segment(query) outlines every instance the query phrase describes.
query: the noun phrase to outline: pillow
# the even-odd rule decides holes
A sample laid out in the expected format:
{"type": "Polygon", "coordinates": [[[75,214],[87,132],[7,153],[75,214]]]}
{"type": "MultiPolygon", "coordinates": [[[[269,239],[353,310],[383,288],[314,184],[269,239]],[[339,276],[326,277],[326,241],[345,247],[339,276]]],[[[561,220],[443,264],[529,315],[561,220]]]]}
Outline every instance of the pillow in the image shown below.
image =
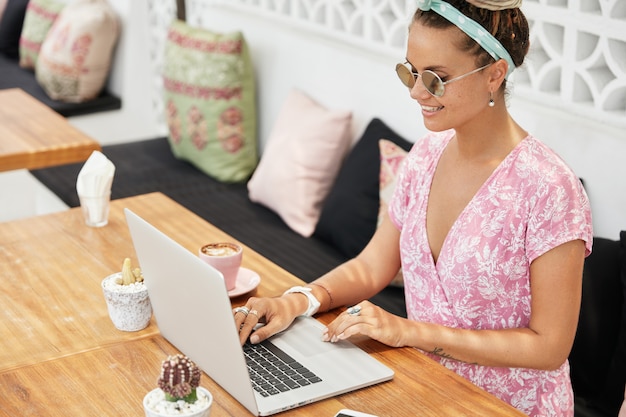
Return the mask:
{"type": "Polygon", "coordinates": [[[61,2],[53,0],[30,0],[27,7],[20,39],[19,42],[19,52],[20,58],[19,65],[24,68],[34,69],[41,46],[49,30],[65,4],[61,2]]]}
{"type": "Polygon", "coordinates": [[[0,0],[0,19],[1,21],[5,8],[6,8],[7,0],[0,0]]]}
{"type": "MultiPolygon", "coordinates": [[[[382,138],[379,142],[380,152],[380,191],[379,193],[380,201],[378,217],[378,227],[382,223],[383,214],[387,211],[389,202],[393,194],[396,183],[398,173],[408,151],[390,141],[382,138]]],[[[402,271],[401,268],[389,285],[402,287],[404,285],[402,271]]]]}
{"type": "Polygon", "coordinates": [[[374,118],[370,122],[360,138],[348,155],[324,204],[314,235],[333,246],[348,258],[358,255],[370,240],[376,229],[380,202],[379,192],[380,188],[380,169],[381,165],[379,145],[379,140],[384,138],[396,144],[402,149],[409,150],[413,144],[392,130],[380,119],[374,118]]]}
{"type": "Polygon", "coordinates": [[[23,27],[24,18],[29,0],[8,0],[6,4],[0,20],[0,53],[4,54],[7,58],[18,59],[19,57],[19,41],[23,27]]]}
{"type": "Polygon", "coordinates": [[[113,50],[119,35],[119,23],[116,13],[106,0],[74,0],[62,9],[43,42],[38,57],[35,70],[37,81],[52,99],[68,102],[83,102],[94,98],[102,91],[109,73],[113,50]]]}
{"type": "Polygon", "coordinates": [[[249,178],[257,164],[256,113],[254,74],[246,43],[241,32],[221,34],[198,28],[194,28],[181,21],[174,21],[169,29],[165,49],[165,58],[163,74],[164,96],[169,132],[168,139],[173,153],[177,158],[188,161],[202,171],[218,180],[226,182],[243,182],[249,178]]]}
{"type": "Polygon", "coordinates": [[[305,237],[311,236],[319,219],[322,205],[335,179],[341,163],[350,147],[352,112],[343,110],[330,110],[315,101],[299,90],[292,90],[283,105],[270,135],[265,151],[257,168],[248,184],[249,197],[253,201],[264,205],[276,212],[291,229],[305,237]]]}

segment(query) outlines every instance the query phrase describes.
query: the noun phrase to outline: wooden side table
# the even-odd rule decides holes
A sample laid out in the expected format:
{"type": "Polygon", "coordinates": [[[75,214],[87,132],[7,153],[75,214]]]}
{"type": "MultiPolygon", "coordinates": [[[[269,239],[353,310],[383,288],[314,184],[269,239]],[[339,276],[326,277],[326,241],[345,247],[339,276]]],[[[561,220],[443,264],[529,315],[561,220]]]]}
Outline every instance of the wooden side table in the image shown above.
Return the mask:
{"type": "Polygon", "coordinates": [[[66,119],[20,89],[0,90],[0,172],[19,169],[35,169],[84,161],[89,157],[94,150],[101,150],[100,144],[71,125],[66,119]]]}

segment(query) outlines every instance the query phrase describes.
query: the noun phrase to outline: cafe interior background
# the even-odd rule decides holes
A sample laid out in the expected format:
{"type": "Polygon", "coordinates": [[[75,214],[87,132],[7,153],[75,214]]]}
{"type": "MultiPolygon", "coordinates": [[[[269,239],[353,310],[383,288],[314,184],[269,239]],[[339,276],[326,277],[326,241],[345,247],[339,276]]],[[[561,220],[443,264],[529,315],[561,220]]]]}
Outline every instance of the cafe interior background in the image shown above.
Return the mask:
{"type": "MultiPolygon", "coordinates": [[[[358,0],[346,1],[316,0],[187,0],[185,17],[190,24],[216,31],[242,30],[250,48],[257,81],[259,128],[258,139],[261,153],[286,94],[294,87],[300,88],[328,107],[353,110],[353,137],[357,138],[372,117],[379,117],[400,134],[414,141],[425,132],[417,107],[395,77],[394,66],[405,57],[406,29],[416,3],[410,0],[358,0]]],[[[626,229],[626,85],[626,2],[622,0],[524,0],[522,8],[531,23],[531,51],[524,66],[514,73],[509,101],[511,112],[524,127],[556,150],[585,182],[592,203],[595,235],[616,239],[620,230],[626,229]]],[[[176,2],[159,0],[109,0],[122,20],[122,33],[115,51],[109,87],[124,100],[122,109],[101,114],[70,117],[69,122],[104,145],[159,137],[167,134],[162,96],[163,49],[167,27],[176,14],[176,2]]],[[[63,203],[25,171],[4,172],[0,176],[1,196],[0,221],[68,209],[63,203]]]]}

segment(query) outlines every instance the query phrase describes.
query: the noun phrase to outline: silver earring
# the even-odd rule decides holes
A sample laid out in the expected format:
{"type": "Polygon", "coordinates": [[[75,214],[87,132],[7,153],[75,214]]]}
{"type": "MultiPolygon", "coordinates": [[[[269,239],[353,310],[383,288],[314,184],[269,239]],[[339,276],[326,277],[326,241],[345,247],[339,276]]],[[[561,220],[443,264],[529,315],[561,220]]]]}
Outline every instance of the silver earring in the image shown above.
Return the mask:
{"type": "Polygon", "coordinates": [[[489,107],[494,107],[495,105],[495,103],[493,97],[493,92],[490,92],[490,97],[489,104],[488,102],[489,107]]]}

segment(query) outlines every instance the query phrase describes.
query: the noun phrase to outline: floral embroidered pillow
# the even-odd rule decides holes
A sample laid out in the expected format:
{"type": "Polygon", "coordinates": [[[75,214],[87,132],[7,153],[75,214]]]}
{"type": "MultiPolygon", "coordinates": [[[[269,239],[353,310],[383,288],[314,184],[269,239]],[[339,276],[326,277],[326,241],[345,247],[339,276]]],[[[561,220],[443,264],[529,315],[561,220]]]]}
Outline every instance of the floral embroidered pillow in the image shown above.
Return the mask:
{"type": "MultiPolygon", "coordinates": [[[[405,150],[391,141],[384,139],[379,140],[380,156],[381,161],[380,166],[380,189],[379,193],[380,201],[378,220],[378,226],[381,223],[383,214],[387,211],[389,202],[393,194],[400,168],[407,154],[405,150]]],[[[403,278],[401,269],[389,285],[395,286],[403,286],[403,278]]]]}
{"type": "Polygon", "coordinates": [[[243,182],[249,178],[257,164],[256,113],[254,76],[246,42],[241,32],[221,34],[200,28],[194,28],[181,21],[174,21],[169,29],[166,42],[163,75],[165,109],[169,131],[168,139],[173,153],[177,158],[186,160],[213,178],[225,182],[243,182]]]}
{"type": "Polygon", "coordinates": [[[19,65],[24,68],[34,69],[42,44],[45,39],[47,34],[58,15],[65,5],[64,2],[53,0],[30,0],[27,7],[22,30],[19,42],[19,52],[20,58],[19,65]]]}
{"type": "Polygon", "coordinates": [[[52,99],[68,102],[83,102],[97,97],[102,90],[108,77],[112,59],[113,50],[119,36],[120,26],[118,16],[107,0],[73,0],[62,9],[43,41],[36,64],[35,74],[38,82],[52,99]]]}

